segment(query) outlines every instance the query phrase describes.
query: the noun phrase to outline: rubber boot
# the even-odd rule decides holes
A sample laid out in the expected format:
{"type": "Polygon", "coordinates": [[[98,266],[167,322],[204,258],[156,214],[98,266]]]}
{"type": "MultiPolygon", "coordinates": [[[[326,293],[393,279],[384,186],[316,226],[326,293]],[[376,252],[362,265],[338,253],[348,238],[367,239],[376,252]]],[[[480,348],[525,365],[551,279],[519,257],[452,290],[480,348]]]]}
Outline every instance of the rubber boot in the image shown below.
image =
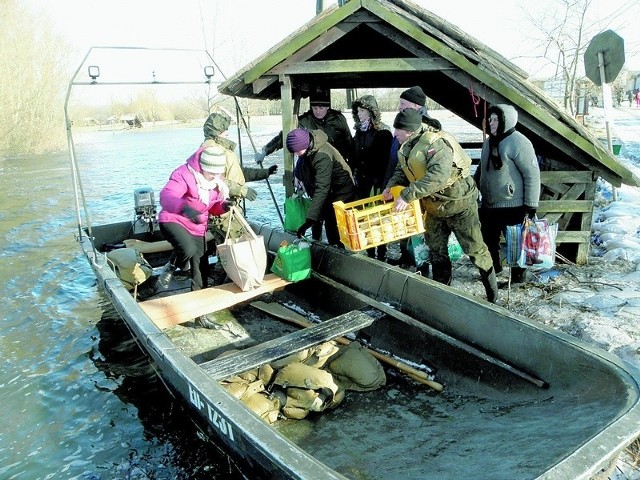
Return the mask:
{"type": "Polygon", "coordinates": [[[519,284],[526,283],[526,269],[518,267],[512,267],[511,270],[511,283],[514,284],[519,284]]]}
{"type": "Polygon", "coordinates": [[[498,293],[498,288],[495,271],[493,266],[487,271],[479,270],[480,272],[481,280],[486,292],[487,301],[491,303],[495,303],[497,299],[498,293]]]}
{"type": "Polygon", "coordinates": [[[446,262],[432,262],[432,270],[433,280],[446,285],[451,285],[452,275],[452,265],[450,261],[446,262]]]}
{"type": "Polygon", "coordinates": [[[157,283],[162,289],[168,289],[170,285],[176,270],[175,266],[171,264],[168,264],[163,272],[158,276],[157,283]]]}
{"type": "Polygon", "coordinates": [[[180,270],[174,265],[169,264],[163,273],[159,274],[157,281],[157,285],[164,290],[168,289],[173,279],[183,280],[190,275],[190,270],[180,270]]]}

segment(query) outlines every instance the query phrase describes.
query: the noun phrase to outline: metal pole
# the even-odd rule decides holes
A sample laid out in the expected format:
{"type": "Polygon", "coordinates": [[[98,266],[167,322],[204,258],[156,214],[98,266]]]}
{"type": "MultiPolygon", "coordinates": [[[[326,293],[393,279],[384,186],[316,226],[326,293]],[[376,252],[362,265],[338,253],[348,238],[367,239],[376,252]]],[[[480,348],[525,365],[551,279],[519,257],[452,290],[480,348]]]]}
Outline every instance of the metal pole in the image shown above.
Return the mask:
{"type": "MultiPolygon", "coordinates": [[[[605,122],[607,138],[607,143],[609,151],[613,153],[610,123],[612,120],[612,107],[611,86],[604,80],[606,80],[604,64],[604,53],[600,50],[598,53],[598,62],[601,82],[602,88],[603,104],[605,115],[605,122]]],[[[614,202],[618,200],[616,187],[612,185],[612,198],[614,202]]]]}

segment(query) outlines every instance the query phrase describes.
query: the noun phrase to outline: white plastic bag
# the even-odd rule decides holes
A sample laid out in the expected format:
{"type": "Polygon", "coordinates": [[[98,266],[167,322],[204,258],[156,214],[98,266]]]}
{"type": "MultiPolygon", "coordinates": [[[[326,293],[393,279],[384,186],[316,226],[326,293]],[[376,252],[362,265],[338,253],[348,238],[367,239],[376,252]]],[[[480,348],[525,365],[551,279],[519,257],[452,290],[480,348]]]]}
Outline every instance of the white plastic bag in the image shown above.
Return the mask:
{"type": "Polygon", "coordinates": [[[256,235],[244,218],[239,208],[233,205],[229,219],[230,224],[233,217],[244,226],[244,232],[238,239],[229,239],[228,231],[225,241],[217,246],[217,256],[227,275],[243,291],[248,291],[262,285],[267,265],[267,254],[262,235],[256,235]]]}

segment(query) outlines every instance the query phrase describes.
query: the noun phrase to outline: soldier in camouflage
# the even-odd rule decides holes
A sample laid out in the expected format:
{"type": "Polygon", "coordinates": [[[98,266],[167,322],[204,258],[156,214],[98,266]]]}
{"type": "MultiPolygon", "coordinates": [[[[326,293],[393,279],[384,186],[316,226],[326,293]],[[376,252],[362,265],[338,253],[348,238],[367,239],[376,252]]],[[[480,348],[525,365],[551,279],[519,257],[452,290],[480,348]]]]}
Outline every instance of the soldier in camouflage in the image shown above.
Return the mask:
{"type": "Polygon", "coordinates": [[[425,242],[430,249],[433,279],[448,286],[451,282],[452,266],[448,253],[448,241],[450,234],[454,233],[463,250],[479,270],[488,301],[495,304],[498,293],[496,277],[490,253],[482,238],[477,202],[479,194],[470,171],[471,160],[452,135],[431,124],[423,124],[422,116],[416,110],[406,109],[397,114],[394,121],[395,135],[399,139],[398,165],[383,194],[386,200],[393,200],[390,188],[397,185],[405,186],[395,203],[395,211],[405,210],[413,200],[419,199],[424,212],[425,242]]]}

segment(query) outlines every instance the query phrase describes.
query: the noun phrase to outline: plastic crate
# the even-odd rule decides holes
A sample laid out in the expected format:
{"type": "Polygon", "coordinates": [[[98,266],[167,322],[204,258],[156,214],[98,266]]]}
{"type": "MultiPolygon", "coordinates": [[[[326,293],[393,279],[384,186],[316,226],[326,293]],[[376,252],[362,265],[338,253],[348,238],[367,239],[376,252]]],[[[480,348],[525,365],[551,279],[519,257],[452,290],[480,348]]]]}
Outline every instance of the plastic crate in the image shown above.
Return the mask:
{"type": "MultiPolygon", "coordinates": [[[[405,238],[424,232],[424,228],[420,204],[418,200],[411,202],[409,208],[402,212],[393,212],[394,201],[386,202],[380,194],[369,198],[347,203],[340,201],[333,203],[341,241],[349,250],[359,251],[405,238]]],[[[404,187],[394,187],[390,190],[395,200],[404,187]]]]}

